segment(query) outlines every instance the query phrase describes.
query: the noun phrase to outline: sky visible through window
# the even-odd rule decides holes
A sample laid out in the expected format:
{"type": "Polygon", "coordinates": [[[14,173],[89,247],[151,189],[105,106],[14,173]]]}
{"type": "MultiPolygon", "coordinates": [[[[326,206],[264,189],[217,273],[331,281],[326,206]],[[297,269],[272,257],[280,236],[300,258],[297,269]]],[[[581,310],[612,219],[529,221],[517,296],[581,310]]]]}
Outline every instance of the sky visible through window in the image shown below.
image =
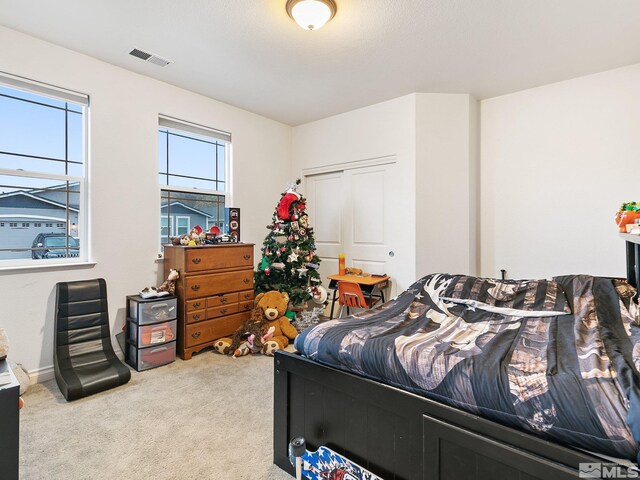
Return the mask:
{"type": "MultiPolygon", "coordinates": [[[[18,169],[64,175],[82,176],[83,168],[83,118],[81,106],[50,98],[0,86],[0,168],[12,170],[18,169]],[[65,142],[65,122],[68,133],[65,142]],[[17,101],[17,97],[29,101],[17,101]]],[[[24,185],[16,185],[16,187],[34,187],[31,182],[23,180],[24,185]]],[[[4,185],[0,191],[6,193],[11,190],[4,185]]]]}

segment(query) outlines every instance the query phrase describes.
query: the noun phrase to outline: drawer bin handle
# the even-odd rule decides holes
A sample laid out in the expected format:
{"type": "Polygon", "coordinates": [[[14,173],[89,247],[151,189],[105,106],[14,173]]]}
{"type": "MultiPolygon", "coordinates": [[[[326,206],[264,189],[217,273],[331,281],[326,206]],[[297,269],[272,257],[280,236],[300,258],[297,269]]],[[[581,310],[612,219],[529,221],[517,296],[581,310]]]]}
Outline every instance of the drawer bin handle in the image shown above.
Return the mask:
{"type": "Polygon", "coordinates": [[[221,303],[226,303],[228,300],[228,298],[226,297],[221,297],[220,300],[221,303]]]}
{"type": "Polygon", "coordinates": [[[223,314],[227,313],[228,309],[226,308],[222,309],[221,308],[220,313],[223,314]]]}
{"type": "Polygon", "coordinates": [[[242,257],[246,260],[248,260],[252,257],[248,254],[246,254],[242,257]]]}
{"type": "Polygon", "coordinates": [[[195,284],[197,285],[192,285],[191,287],[192,291],[198,291],[200,289],[200,285],[199,285],[195,284]]]}
{"type": "Polygon", "coordinates": [[[244,278],[243,281],[246,285],[247,284],[250,282],[250,279],[248,278],[244,278]]]}
{"type": "Polygon", "coordinates": [[[193,333],[192,336],[195,339],[199,338],[201,334],[202,333],[198,331],[198,332],[193,333]]]}
{"type": "Polygon", "coordinates": [[[198,302],[194,303],[193,302],[193,307],[195,308],[199,308],[201,304],[198,302]]]}
{"type": "Polygon", "coordinates": [[[192,261],[192,263],[196,264],[196,265],[201,263],[201,258],[193,258],[192,261]]]}
{"type": "Polygon", "coordinates": [[[245,310],[249,310],[251,308],[250,304],[245,304],[244,307],[245,310]]]}
{"type": "Polygon", "coordinates": [[[200,314],[195,314],[191,317],[195,320],[199,320],[200,318],[200,314]]]}
{"type": "Polygon", "coordinates": [[[246,294],[245,293],[244,298],[247,299],[251,298],[251,294],[246,294]]]}

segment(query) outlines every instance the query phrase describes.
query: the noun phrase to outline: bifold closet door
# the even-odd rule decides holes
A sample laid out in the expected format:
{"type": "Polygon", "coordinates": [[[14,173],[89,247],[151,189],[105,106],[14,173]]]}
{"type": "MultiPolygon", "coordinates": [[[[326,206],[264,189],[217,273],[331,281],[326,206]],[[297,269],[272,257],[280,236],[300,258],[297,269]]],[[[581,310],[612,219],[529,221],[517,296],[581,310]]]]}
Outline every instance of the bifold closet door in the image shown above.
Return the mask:
{"type": "MultiPolygon", "coordinates": [[[[322,259],[320,272],[324,280],[327,276],[338,272],[338,253],[345,253],[348,266],[360,268],[369,273],[386,273],[393,277],[397,267],[396,239],[401,239],[402,210],[397,199],[394,168],[394,164],[384,164],[357,168],[353,168],[305,177],[305,188],[309,206],[310,221],[314,229],[318,254],[322,259]]],[[[394,288],[386,294],[395,294],[394,288]]]]}

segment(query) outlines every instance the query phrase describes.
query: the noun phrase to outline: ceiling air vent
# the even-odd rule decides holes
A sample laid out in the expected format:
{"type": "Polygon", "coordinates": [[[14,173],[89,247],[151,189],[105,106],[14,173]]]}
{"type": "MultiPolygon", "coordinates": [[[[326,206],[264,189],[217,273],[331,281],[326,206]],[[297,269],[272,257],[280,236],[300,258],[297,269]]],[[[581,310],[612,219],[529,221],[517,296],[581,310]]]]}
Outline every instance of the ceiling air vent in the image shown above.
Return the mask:
{"type": "Polygon", "coordinates": [[[138,58],[143,60],[154,64],[163,67],[171,63],[171,61],[165,58],[155,54],[148,52],[142,50],[137,48],[133,48],[129,53],[131,55],[138,58]]]}

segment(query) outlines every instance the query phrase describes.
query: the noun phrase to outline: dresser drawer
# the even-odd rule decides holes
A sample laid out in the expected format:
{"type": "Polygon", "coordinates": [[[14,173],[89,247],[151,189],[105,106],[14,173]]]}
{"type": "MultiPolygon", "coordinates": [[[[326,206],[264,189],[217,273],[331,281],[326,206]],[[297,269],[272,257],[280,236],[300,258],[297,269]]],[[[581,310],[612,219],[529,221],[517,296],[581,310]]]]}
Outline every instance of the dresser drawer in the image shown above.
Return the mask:
{"type": "Polygon", "coordinates": [[[196,310],[205,309],[207,305],[207,299],[202,298],[202,299],[191,300],[186,302],[185,303],[185,311],[187,312],[191,312],[196,310]]]}
{"type": "Polygon", "coordinates": [[[253,300],[254,296],[254,291],[252,290],[246,290],[248,291],[239,292],[238,296],[239,301],[241,302],[249,300],[253,300]]]}
{"type": "Polygon", "coordinates": [[[231,291],[232,292],[253,288],[253,270],[245,270],[243,271],[225,273],[190,276],[185,277],[185,297],[189,299],[206,296],[210,296],[231,291]]]}
{"type": "Polygon", "coordinates": [[[238,311],[242,312],[251,311],[253,310],[254,306],[254,302],[255,301],[251,300],[250,301],[240,302],[238,311]]]}
{"type": "Polygon", "coordinates": [[[207,309],[207,319],[219,317],[236,313],[239,311],[238,307],[238,303],[233,303],[233,304],[216,307],[207,309]]]}
{"type": "Polygon", "coordinates": [[[205,309],[201,309],[203,310],[199,310],[190,312],[186,312],[184,316],[185,320],[185,323],[191,323],[200,322],[206,320],[207,316],[207,313],[205,309]]]}
{"type": "Polygon", "coordinates": [[[226,294],[207,298],[207,308],[210,308],[220,306],[227,305],[238,302],[238,293],[232,293],[230,294],[226,294]]]}
{"type": "Polygon", "coordinates": [[[237,328],[241,326],[244,320],[248,318],[248,314],[242,313],[198,323],[186,326],[184,342],[185,347],[189,347],[215,340],[222,337],[231,335],[237,328]]]}
{"type": "Polygon", "coordinates": [[[233,247],[217,246],[187,249],[186,252],[185,264],[186,272],[195,272],[218,269],[249,267],[253,267],[253,245],[233,247]]]}

